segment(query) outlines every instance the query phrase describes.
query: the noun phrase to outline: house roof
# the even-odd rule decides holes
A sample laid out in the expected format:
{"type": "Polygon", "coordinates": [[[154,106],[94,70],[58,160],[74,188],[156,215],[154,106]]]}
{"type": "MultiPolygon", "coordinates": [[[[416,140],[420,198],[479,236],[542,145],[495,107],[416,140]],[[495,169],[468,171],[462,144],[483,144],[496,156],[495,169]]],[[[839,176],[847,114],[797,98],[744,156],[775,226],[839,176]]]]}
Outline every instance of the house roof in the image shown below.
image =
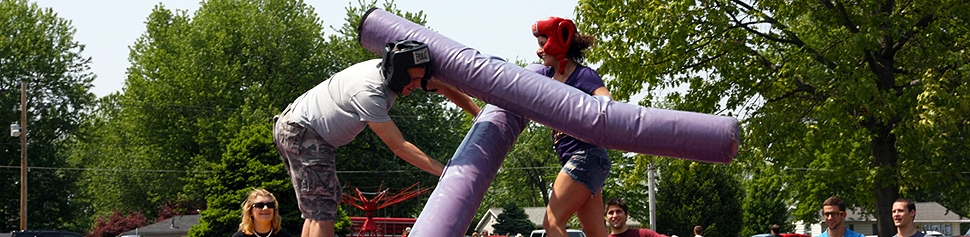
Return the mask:
{"type": "MultiPolygon", "coordinates": [[[[528,218],[536,227],[541,227],[545,216],[546,207],[524,207],[523,210],[528,217],[528,218]]],[[[491,218],[495,219],[503,212],[503,208],[490,208],[479,222],[479,225],[485,224],[484,222],[491,218]]],[[[633,227],[639,227],[642,225],[631,218],[628,218],[627,225],[633,227]]],[[[479,229],[483,227],[478,225],[479,229]]]]}
{"type": "MultiPolygon", "coordinates": [[[[524,207],[523,210],[528,217],[528,218],[533,224],[537,226],[541,226],[543,222],[543,219],[545,215],[545,207],[524,207]]],[[[492,218],[497,219],[499,215],[504,212],[504,208],[495,207],[497,208],[490,208],[486,214],[486,216],[491,215],[492,218]]]]}
{"type": "Polygon", "coordinates": [[[145,236],[162,235],[167,236],[171,235],[182,236],[186,235],[191,227],[199,223],[200,215],[184,215],[180,216],[175,216],[165,220],[143,227],[123,233],[123,235],[138,235],[145,236]]]}
{"type": "Polygon", "coordinates": [[[957,221],[963,220],[966,221],[970,221],[970,219],[961,216],[951,211],[939,204],[935,202],[925,202],[921,203],[917,203],[917,213],[915,221],[932,222],[957,221]]]}
{"type": "MultiPolygon", "coordinates": [[[[960,216],[935,202],[916,202],[916,216],[914,222],[961,222],[970,223],[970,218],[960,216]]],[[[865,213],[854,210],[848,210],[847,213],[846,221],[877,221],[873,213],[865,213]]]]}

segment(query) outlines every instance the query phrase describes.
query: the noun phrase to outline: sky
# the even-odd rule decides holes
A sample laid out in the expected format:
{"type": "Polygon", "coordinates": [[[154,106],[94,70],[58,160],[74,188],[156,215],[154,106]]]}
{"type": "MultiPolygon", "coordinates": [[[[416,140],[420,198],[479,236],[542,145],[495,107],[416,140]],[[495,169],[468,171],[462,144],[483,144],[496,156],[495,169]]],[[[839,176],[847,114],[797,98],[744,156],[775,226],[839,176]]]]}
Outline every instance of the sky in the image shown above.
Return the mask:
{"type": "MultiPolygon", "coordinates": [[[[519,59],[536,61],[535,52],[538,46],[530,28],[535,21],[548,16],[574,18],[577,0],[556,1],[546,0],[503,0],[481,1],[447,0],[397,0],[396,5],[399,10],[411,12],[423,11],[427,17],[427,26],[441,34],[484,53],[506,58],[512,61],[519,59]]],[[[42,8],[50,8],[60,17],[71,21],[76,31],[75,40],[86,46],[81,55],[92,58],[91,71],[98,76],[93,83],[94,87],[91,92],[100,97],[122,90],[126,76],[124,71],[131,65],[128,60],[129,48],[145,31],[144,23],[154,6],[161,4],[168,9],[186,10],[192,15],[200,6],[200,0],[166,0],[156,1],[132,0],[31,0],[42,8]]],[[[346,7],[359,5],[357,1],[337,0],[333,1],[315,0],[305,0],[305,4],[312,6],[326,29],[325,34],[334,34],[332,28],[338,28],[345,23],[346,7]]]]}

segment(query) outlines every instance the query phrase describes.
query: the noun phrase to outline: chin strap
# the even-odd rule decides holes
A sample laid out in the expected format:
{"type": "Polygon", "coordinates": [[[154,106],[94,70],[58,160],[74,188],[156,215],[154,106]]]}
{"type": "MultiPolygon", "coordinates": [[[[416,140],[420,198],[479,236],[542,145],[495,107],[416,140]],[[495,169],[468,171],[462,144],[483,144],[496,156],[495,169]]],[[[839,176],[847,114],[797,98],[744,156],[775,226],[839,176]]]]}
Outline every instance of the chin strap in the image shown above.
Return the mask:
{"type": "Polygon", "coordinates": [[[567,62],[567,60],[564,56],[562,59],[559,59],[559,65],[560,65],[558,70],[558,74],[563,74],[564,72],[565,66],[567,62]]]}
{"type": "Polygon", "coordinates": [[[437,89],[435,89],[429,90],[427,87],[428,83],[430,80],[430,78],[426,79],[422,79],[421,85],[423,90],[429,92],[437,92],[437,89]]]}

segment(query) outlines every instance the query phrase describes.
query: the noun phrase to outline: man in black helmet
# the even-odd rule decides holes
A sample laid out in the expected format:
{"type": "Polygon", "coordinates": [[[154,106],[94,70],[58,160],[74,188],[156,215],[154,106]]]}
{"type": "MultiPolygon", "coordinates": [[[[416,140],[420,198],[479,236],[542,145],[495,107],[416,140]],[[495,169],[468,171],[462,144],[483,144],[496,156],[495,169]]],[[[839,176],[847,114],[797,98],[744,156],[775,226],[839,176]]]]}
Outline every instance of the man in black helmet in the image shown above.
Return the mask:
{"type": "Polygon", "coordinates": [[[367,126],[371,128],[398,157],[429,173],[440,176],[443,171],[444,165],[428,156],[404,138],[401,132],[388,115],[389,110],[399,96],[406,96],[419,87],[427,91],[434,91],[445,96],[458,106],[474,116],[481,110],[468,96],[451,87],[431,78],[431,58],[426,45],[418,41],[404,40],[388,44],[382,59],[374,59],[356,64],[334,75],[300,96],[279,115],[274,118],[274,141],[286,167],[297,195],[298,205],[305,220],[302,236],[334,236],[334,222],[342,195],[334,164],[334,149],[348,143],[367,126]]]}

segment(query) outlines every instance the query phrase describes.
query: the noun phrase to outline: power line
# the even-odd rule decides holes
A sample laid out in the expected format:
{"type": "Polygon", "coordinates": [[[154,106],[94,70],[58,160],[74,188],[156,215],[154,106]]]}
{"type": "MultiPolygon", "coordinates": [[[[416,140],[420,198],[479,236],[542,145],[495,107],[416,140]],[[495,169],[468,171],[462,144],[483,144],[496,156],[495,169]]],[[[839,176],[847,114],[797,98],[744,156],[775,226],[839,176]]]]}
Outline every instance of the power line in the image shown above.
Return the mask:
{"type": "MultiPolygon", "coordinates": [[[[28,169],[49,170],[58,170],[81,171],[97,171],[120,172],[148,172],[171,173],[210,173],[214,171],[196,170],[153,170],[149,169],[145,170],[123,169],[117,169],[95,168],[78,168],[56,167],[45,167],[29,166],[28,169]]],[[[20,166],[0,166],[2,168],[20,169],[20,166]]]]}
{"type": "MultiPolygon", "coordinates": [[[[47,170],[87,171],[120,172],[138,172],[161,173],[213,173],[216,171],[206,170],[171,170],[149,169],[121,169],[99,168],[80,168],[58,167],[48,167],[28,166],[28,169],[47,170]]],[[[361,170],[352,170],[350,171],[335,171],[339,174],[350,174],[391,173],[421,173],[426,172],[421,170],[377,170],[373,171],[361,170]]],[[[553,169],[560,169],[563,167],[557,166],[539,166],[535,167],[503,167],[502,170],[530,170],[553,169]]],[[[817,171],[832,172],[836,170],[820,168],[785,168],[785,170],[817,171]]],[[[0,166],[0,168],[13,169],[20,169],[20,166],[0,166]]],[[[970,171],[963,171],[962,174],[970,174],[970,171]]]]}
{"type": "MultiPolygon", "coordinates": [[[[49,170],[87,171],[121,172],[148,172],[171,173],[211,173],[216,172],[209,170],[167,170],[145,169],[122,169],[100,168],[80,168],[58,167],[50,167],[28,166],[28,169],[49,170]]],[[[355,174],[378,173],[421,173],[426,171],[418,170],[378,170],[372,171],[362,170],[340,171],[339,170],[335,173],[342,174],[355,174]]],[[[531,170],[554,169],[561,169],[561,166],[534,166],[532,167],[503,167],[502,170],[531,170]]],[[[0,168],[15,169],[20,169],[20,166],[0,166],[0,168]]]]}
{"type": "MultiPolygon", "coordinates": [[[[126,107],[169,107],[202,110],[213,112],[220,111],[243,111],[243,108],[235,107],[221,107],[202,105],[196,105],[176,104],[155,102],[137,101],[128,101],[124,102],[113,103],[122,108],[126,107]]],[[[277,114],[284,109],[274,110],[267,110],[263,108],[254,108],[256,109],[251,109],[251,111],[268,115],[270,117],[277,114]]],[[[388,115],[393,118],[413,118],[428,117],[427,115],[388,115]]],[[[447,102],[441,102],[442,104],[449,105],[447,102]]]]}
{"type": "Polygon", "coordinates": [[[500,169],[507,170],[519,170],[538,169],[560,169],[563,167],[559,166],[542,166],[538,167],[516,167],[502,168],[500,169]]]}
{"type": "MultiPolygon", "coordinates": [[[[121,172],[145,172],[168,173],[213,173],[216,171],[206,170],[163,170],[141,169],[119,169],[97,168],[78,168],[56,167],[45,167],[29,166],[28,169],[49,170],[87,171],[121,172]]],[[[383,170],[379,171],[335,171],[339,174],[356,174],[379,173],[421,173],[426,172],[419,170],[383,170]]],[[[20,166],[0,166],[0,168],[15,169],[20,169],[20,166]]]]}

